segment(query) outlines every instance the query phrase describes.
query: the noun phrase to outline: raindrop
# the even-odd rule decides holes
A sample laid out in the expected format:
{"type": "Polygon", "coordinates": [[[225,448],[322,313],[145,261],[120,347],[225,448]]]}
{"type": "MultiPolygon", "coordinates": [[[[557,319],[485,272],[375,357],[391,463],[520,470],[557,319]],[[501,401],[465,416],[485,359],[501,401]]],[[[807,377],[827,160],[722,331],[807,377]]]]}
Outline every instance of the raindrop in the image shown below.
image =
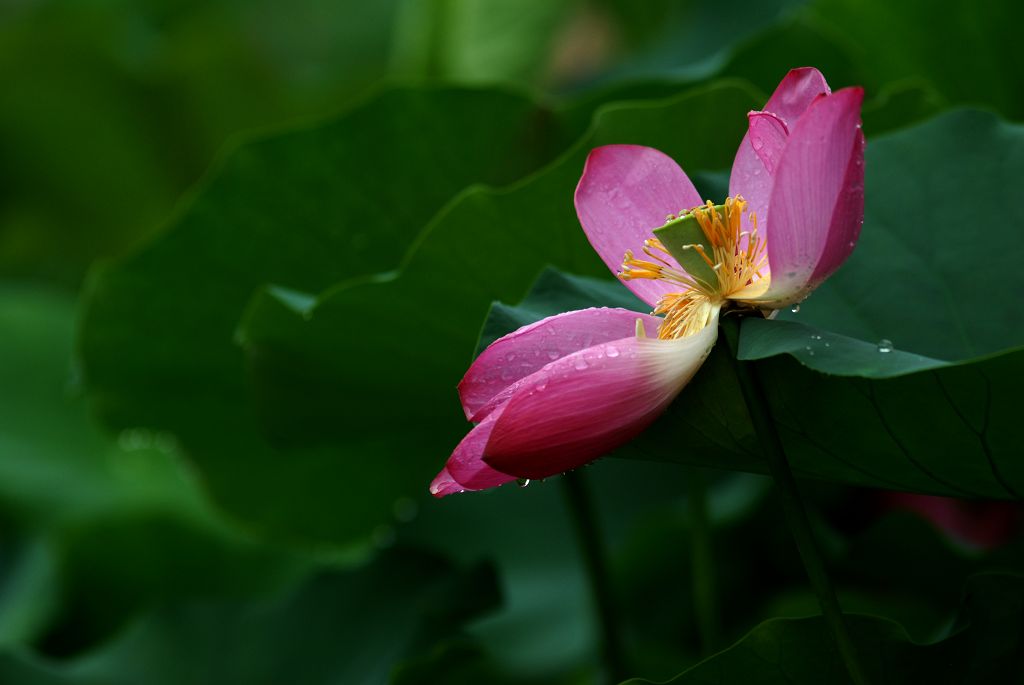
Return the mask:
{"type": "Polygon", "coordinates": [[[530,479],[526,478],[517,478],[516,481],[518,487],[523,488],[527,487],[530,483],[530,479]]]}
{"type": "Polygon", "coordinates": [[[790,311],[793,313],[798,313],[800,310],[800,306],[801,305],[797,304],[791,307],[790,311]]]}
{"type": "Polygon", "coordinates": [[[880,353],[889,353],[894,349],[893,344],[890,340],[886,339],[882,339],[877,343],[877,348],[880,353]]]}
{"type": "Polygon", "coordinates": [[[541,392],[545,390],[547,385],[546,381],[540,381],[536,387],[536,392],[541,392]]]}
{"type": "Polygon", "coordinates": [[[815,354],[814,350],[810,350],[809,353],[810,356],[814,356],[815,354]]]}
{"type": "Polygon", "coordinates": [[[510,353],[506,355],[506,361],[510,362],[514,361],[516,357],[516,353],[510,353]]]}
{"type": "Polygon", "coordinates": [[[830,343],[828,342],[826,342],[824,343],[825,347],[830,347],[830,343]]]}
{"type": "Polygon", "coordinates": [[[575,361],[574,366],[577,370],[583,370],[587,368],[588,364],[586,360],[583,356],[579,356],[575,361]]]}
{"type": "Polygon", "coordinates": [[[619,356],[619,351],[616,347],[612,346],[608,346],[606,349],[606,353],[608,357],[613,358],[619,356]]]}
{"type": "Polygon", "coordinates": [[[815,334],[810,337],[814,340],[821,340],[822,338],[823,337],[819,334],[815,334]]]}
{"type": "Polygon", "coordinates": [[[553,361],[559,358],[559,353],[555,350],[549,350],[547,353],[548,358],[553,361]]]}

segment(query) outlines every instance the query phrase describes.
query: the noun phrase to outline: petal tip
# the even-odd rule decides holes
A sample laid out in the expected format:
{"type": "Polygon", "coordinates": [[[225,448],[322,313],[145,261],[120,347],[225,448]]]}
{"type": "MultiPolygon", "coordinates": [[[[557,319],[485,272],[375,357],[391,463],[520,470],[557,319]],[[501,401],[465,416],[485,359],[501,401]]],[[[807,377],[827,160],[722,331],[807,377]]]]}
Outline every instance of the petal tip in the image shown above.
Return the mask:
{"type": "Polygon", "coordinates": [[[446,468],[443,468],[433,480],[429,487],[430,494],[436,498],[441,498],[453,494],[464,492],[465,490],[458,482],[454,480],[446,468]]]}

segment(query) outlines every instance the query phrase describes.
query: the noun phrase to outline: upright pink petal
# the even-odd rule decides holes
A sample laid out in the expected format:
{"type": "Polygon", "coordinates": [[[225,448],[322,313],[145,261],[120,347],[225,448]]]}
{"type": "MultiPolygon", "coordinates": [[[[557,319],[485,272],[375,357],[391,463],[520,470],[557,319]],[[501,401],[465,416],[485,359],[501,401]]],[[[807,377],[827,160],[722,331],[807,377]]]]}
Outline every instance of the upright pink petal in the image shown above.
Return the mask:
{"type": "MultiPolygon", "coordinates": [[[[831,92],[825,79],[817,69],[806,67],[791,70],[783,79],[765,105],[762,112],[774,115],[790,132],[797,120],[817,97],[831,92]]],[[[750,131],[741,142],[734,160],[730,180],[730,196],[742,195],[748,203],[749,209],[757,214],[760,227],[767,227],[768,203],[772,182],[773,172],[766,169],[764,163],[753,148],[750,131]]]]}
{"type": "Polygon", "coordinates": [[[853,249],[863,215],[863,139],[860,127],[860,108],[864,92],[859,88],[847,88],[816,101],[793,127],[777,170],[770,200],[771,213],[767,246],[771,280],[768,290],[758,301],[780,306],[801,300],[826,276],[837,268],[853,249]]]}
{"type": "Polygon", "coordinates": [[[864,154],[865,138],[860,130],[854,140],[854,149],[847,166],[846,176],[833,214],[826,246],[811,278],[812,284],[820,283],[833,273],[851,254],[859,237],[864,215],[864,154]]]}
{"type": "Polygon", "coordinates": [[[781,157],[789,132],[786,123],[779,117],[769,112],[749,112],[748,117],[748,136],[754,151],[768,174],[773,174],[781,157]]]}
{"type": "Polygon", "coordinates": [[[698,370],[717,337],[717,312],[710,324],[690,337],[672,340],[633,337],[597,345],[562,358],[525,380],[503,407],[484,452],[484,461],[502,472],[525,478],[542,478],[577,467],[609,452],[635,437],[654,421],[698,370]]]}
{"type": "MultiPolygon", "coordinates": [[[[500,407],[488,415],[483,421],[472,429],[462,440],[449,458],[439,478],[446,472],[464,490],[477,490],[495,487],[516,479],[516,477],[499,472],[485,463],[482,459],[484,449],[491,435],[496,421],[502,415],[502,408],[500,407]]],[[[443,496],[454,491],[454,486],[447,485],[443,480],[438,487],[446,490],[443,494],[433,493],[437,496],[443,496]]]]}
{"type": "MultiPolygon", "coordinates": [[[[594,248],[612,272],[618,273],[626,250],[639,253],[645,240],[652,237],[652,229],[664,225],[667,216],[702,204],[701,198],[688,177],[672,159],[656,149],[632,145],[611,145],[592,149],[575,193],[575,205],[580,222],[594,248]]],[[[638,279],[625,282],[627,287],[653,307],[661,296],[678,288],[663,281],[638,279]]]]}
{"type": "Polygon", "coordinates": [[[457,388],[468,419],[478,421],[482,419],[481,410],[505,389],[557,359],[595,344],[623,338],[634,334],[636,320],[641,319],[652,335],[661,322],[660,318],[623,309],[593,308],[559,314],[523,327],[497,340],[485,349],[472,364],[457,388]]]}

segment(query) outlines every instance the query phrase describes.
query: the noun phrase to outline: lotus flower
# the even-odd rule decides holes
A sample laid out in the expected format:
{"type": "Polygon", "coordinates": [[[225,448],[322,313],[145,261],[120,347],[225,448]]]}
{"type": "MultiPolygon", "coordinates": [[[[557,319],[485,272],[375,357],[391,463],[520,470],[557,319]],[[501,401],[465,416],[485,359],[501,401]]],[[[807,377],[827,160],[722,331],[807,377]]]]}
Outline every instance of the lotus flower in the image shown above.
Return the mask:
{"type": "Polygon", "coordinates": [[[494,487],[518,478],[542,478],[575,468],[609,452],[637,436],[657,418],[695,374],[717,339],[719,313],[729,309],[773,310],[799,302],[841,265],[855,247],[863,217],[863,135],[860,129],[861,88],[850,88],[831,93],[822,75],[812,67],[790,71],[761,111],[748,114],[749,128],[737,151],[730,179],[730,195],[721,206],[704,202],[677,163],[656,149],[630,145],[609,145],[591,151],[574,197],[578,218],[596,252],[635,294],[654,309],[652,316],[621,309],[596,308],[563,313],[526,326],[494,342],[475,360],[458,387],[466,418],[477,424],[460,443],[430,487],[435,496],[494,487]]]}

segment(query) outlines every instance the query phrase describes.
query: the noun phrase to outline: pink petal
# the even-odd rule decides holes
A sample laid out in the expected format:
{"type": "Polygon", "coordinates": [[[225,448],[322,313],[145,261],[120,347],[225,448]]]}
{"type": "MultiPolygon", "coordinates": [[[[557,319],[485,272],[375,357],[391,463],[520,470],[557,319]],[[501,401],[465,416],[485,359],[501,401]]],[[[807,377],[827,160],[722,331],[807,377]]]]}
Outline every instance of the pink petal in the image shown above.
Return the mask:
{"type": "Polygon", "coordinates": [[[500,403],[502,394],[517,382],[555,360],[592,345],[634,335],[636,319],[641,319],[652,336],[661,322],[660,318],[622,309],[593,308],[558,314],[521,328],[499,339],[486,348],[472,364],[459,385],[458,389],[465,413],[471,421],[481,421],[486,414],[483,409],[492,409],[496,403],[500,403]]]}
{"type": "Polygon", "coordinates": [[[773,174],[780,158],[788,136],[788,128],[783,120],[776,115],[768,112],[749,112],[748,117],[749,126],[748,135],[752,147],[768,174],[773,174]]]}
{"type": "Polygon", "coordinates": [[[452,494],[463,492],[465,488],[452,478],[446,467],[441,470],[431,483],[430,487],[430,491],[433,496],[440,498],[452,494]]]}
{"type": "MultiPolygon", "coordinates": [[[[670,157],[653,148],[631,145],[610,145],[593,149],[587,159],[582,176],[575,193],[575,205],[580,222],[592,245],[612,272],[618,274],[626,249],[639,253],[645,240],[652,237],[652,230],[663,225],[667,216],[703,204],[700,196],[684,172],[670,157]]],[[[653,307],[663,295],[679,288],[662,281],[637,279],[625,283],[639,297],[653,307]]]]}
{"type": "Polygon", "coordinates": [[[781,306],[803,299],[818,282],[837,268],[853,249],[863,215],[863,141],[860,129],[860,107],[864,92],[859,88],[847,88],[816,101],[793,127],[777,169],[770,199],[771,215],[767,244],[771,281],[768,291],[759,300],[781,306]]]}
{"type": "Polygon", "coordinates": [[[859,237],[864,215],[864,153],[865,139],[862,131],[858,131],[854,144],[854,150],[850,157],[842,189],[833,213],[826,246],[811,278],[813,284],[820,283],[833,273],[851,254],[859,237]]]}
{"type": "Polygon", "coordinates": [[[501,473],[483,462],[482,457],[484,449],[491,435],[496,421],[502,414],[502,407],[492,412],[466,435],[450,456],[442,473],[446,473],[464,490],[477,490],[495,487],[513,480],[517,477],[501,473]]]}
{"type": "MultiPolygon", "coordinates": [[[[791,70],[782,80],[764,107],[762,112],[774,115],[790,132],[797,120],[819,95],[831,92],[823,76],[817,69],[806,67],[791,70]]],[[[765,169],[764,163],[753,148],[750,131],[741,141],[733,165],[730,180],[730,196],[742,195],[748,203],[749,210],[757,214],[759,227],[767,227],[768,202],[771,189],[773,172],[765,169]]]]}
{"type": "Polygon", "coordinates": [[[577,467],[609,452],[635,437],[660,415],[699,368],[717,337],[717,312],[711,323],[696,335],[674,340],[633,337],[596,345],[560,359],[524,381],[502,409],[485,450],[484,461],[500,471],[527,478],[542,478],[577,467]]]}

